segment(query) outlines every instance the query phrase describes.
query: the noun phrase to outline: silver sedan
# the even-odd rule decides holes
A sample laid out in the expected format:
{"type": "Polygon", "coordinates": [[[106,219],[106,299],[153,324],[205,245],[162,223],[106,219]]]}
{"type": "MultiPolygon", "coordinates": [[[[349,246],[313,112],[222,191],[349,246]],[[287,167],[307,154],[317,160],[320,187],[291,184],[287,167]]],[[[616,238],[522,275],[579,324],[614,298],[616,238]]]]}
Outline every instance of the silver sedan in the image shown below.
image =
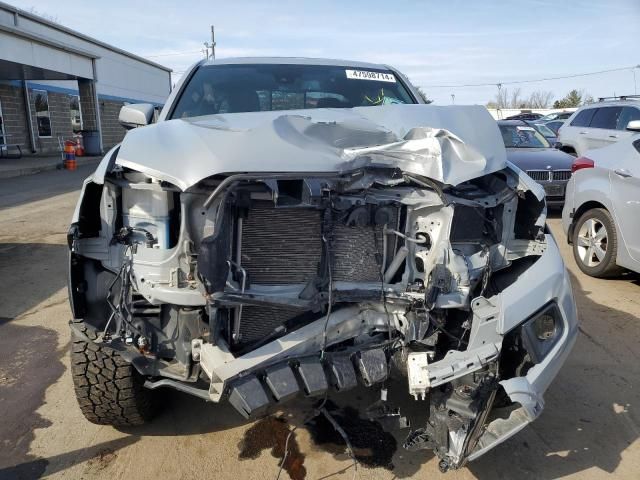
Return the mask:
{"type": "MultiPolygon", "coordinates": [[[[596,277],[606,277],[618,274],[625,269],[640,272],[640,173],[640,132],[631,137],[606,147],[586,152],[584,156],[576,159],[573,165],[574,175],[567,186],[566,201],[562,215],[563,227],[569,241],[573,246],[573,253],[579,268],[587,274],[596,277]]],[[[640,129],[640,122],[630,122],[639,125],[629,125],[640,129]]]]}

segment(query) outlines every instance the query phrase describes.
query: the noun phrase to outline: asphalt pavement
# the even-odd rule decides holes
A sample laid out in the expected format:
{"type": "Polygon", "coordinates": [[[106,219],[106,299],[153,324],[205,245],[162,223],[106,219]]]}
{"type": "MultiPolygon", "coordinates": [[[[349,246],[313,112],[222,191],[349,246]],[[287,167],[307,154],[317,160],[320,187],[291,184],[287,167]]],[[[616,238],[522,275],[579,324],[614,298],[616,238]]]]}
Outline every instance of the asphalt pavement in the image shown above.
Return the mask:
{"type": "MultiPolygon", "coordinates": [[[[276,478],[285,438],[297,419],[285,417],[246,423],[229,407],[213,405],[174,391],[164,396],[165,411],[147,427],[124,430],[90,424],[82,417],[75,400],[69,370],[69,310],[65,283],[66,233],[82,180],[90,173],[91,167],[81,167],[76,172],[54,171],[0,181],[0,480],[25,478],[104,479],[136,478],[235,479],[276,478]]],[[[364,421],[356,420],[355,448],[373,461],[356,469],[341,447],[318,424],[311,428],[300,426],[291,437],[289,447],[297,468],[282,473],[281,478],[310,479],[390,479],[394,478],[501,479],[636,479],[640,477],[640,389],[640,277],[633,274],[610,280],[588,278],[578,270],[562,234],[558,218],[552,218],[549,224],[562,249],[572,280],[581,319],[580,335],[572,354],[546,395],[546,409],[540,419],[513,438],[462,470],[439,474],[436,459],[428,452],[408,453],[393,439],[364,421]]],[[[360,392],[344,394],[357,395],[356,402],[365,402],[360,392]]]]}

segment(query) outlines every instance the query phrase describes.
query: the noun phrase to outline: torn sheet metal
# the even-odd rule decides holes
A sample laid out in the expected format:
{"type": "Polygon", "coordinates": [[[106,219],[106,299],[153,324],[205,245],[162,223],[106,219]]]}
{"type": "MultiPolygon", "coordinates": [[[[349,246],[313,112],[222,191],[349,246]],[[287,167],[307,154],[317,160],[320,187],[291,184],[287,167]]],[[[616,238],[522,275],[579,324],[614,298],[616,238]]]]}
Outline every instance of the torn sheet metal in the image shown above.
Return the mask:
{"type": "Polygon", "coordinates": [[[506,154],[497,126],[484,107],[478,106],[441,107],[428,105],[388,105],[374,108],[326,109],[281,112],[275,111],[214,115],[185,120],[171,120],[129,131],[118,153],[117,165],[128,167],[174,184],[183,190],[212,175],[247,171],[256,172],[339,172],[352,169],[354,164],[382,164],[400,168],[406,172],[425,176],[452,186],[506,167],[506,154]]]}

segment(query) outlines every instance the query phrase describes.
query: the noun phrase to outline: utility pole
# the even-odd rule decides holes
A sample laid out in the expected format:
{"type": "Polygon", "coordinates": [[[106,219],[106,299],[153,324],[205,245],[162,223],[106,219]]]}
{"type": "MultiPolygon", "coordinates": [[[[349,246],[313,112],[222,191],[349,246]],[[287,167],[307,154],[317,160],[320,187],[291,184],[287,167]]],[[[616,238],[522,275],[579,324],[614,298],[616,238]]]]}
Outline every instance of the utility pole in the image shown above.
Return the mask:
{"type": "Polygon", "coordinates": [[[211,38],[212,42],[211,46],[212,52],[212,58],[215,62],[215,48],[216,44],[215,39],[214,27],[215,26],[211,25],[211,38]]]}
{"type": "Polygon", "coordinates": [[[211,58],[211,59],[215,61],[215,48],[216,44],[215,39],[214,27],[215,26],[211,25],[211,44],[207,43],[209,42],[204,42],[204,43],[206,50],[206,56],[207,60],[211,58]],[[211,50],[211,54],[209,54],[209,47],[211,50]]]}
{"type": "MultiPolygon", "coordinates": [[[[502,107],[503,109],[501,92],[502,84],[497,82],[496,86],[498,90],[497,107],[498,112],[497,113],[498,118],[502,118],[502,107]]],[[[504,108],[506,108],[506,105],[504,105],[504,108]]]]}
{"type": "Polygon", "coordinates": [[[455,104],[455,94],[452,93],[451,95],[452,103],[453,104],[455,104]]]}

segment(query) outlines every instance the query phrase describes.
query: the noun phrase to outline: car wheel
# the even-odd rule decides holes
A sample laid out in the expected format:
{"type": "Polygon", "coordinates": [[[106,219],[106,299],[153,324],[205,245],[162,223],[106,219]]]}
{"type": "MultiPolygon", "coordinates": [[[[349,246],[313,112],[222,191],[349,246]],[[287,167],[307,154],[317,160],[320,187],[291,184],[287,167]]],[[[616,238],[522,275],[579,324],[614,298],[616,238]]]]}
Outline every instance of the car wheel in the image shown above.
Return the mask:
{"type": "MultiPolygon", "coordinates": [[[[135,368],[114,350],[80,339],[74,332],[71,355],[72,375],[76,397],[82,412],[89,421],[96,424],[118,426],[135,426],[144,424],[154,416],[156,411],[156,393],[144,388],[144,379],[135,368]]],[[[81,321],[74,320],[79,329],[89,336],[89,332],[81,321]]]]}
{"type": "Polygon", "coordinates": [[[601,207],[585,212],[577,221],[573,234],[573,254],[579,268],[588,275],[595,277],[607,277],[617,275],[624,270],[615,263],[617,255],[617,236],[614,222],[609,212],[601,207]]]}

